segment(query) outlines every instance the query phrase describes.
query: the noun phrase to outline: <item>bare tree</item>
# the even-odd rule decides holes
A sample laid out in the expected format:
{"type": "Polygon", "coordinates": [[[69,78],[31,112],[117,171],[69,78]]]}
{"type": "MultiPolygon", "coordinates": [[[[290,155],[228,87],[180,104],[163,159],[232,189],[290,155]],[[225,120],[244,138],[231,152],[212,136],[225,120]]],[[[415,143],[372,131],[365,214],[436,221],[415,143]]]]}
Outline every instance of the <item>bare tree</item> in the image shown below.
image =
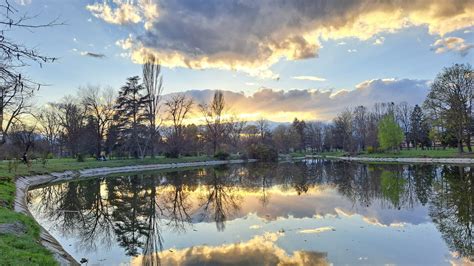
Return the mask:
{"type": "Polygon", "coordinates": [[[155,143],[159,125],[157,122],[161,97],[163,90],[163,78],[161,72],[161,67],[157,58],[152,55],[148,57],[146,62],[143,66],[143,80],[144,86],[147,92],[147,99],[146,104],[147,114],[150,126],[150,148],[151,156],[154,157],[155,153],[155,143]]]}
{"type": "Polygon", "coordinates": [[[65,97],[56,107],[58,110],[59,118],[61,126],[63,129],[62,136],[65,141],[66,146],[69,150],[74,157],[79,153],[79,149],[81,134],[83,128],[85,123],[85,112],[83,108],[76,102],[76,100],[70,97],[65,97]]]}
{"type": "Polygon", "coordinates": [[[411,119],[410,118],[413,107],[411,106],[406,102],[400,102],[396,107],[396,119],[398,123],[402,129],[404,133],[406,146],[408,150],[410,146],[409,134],[410,132],[410,123],[411,119]]]}
{"type": "Polygon", "coordinates": [[[183,139],[183,132],[185,119],[192,109],[193,103],[192,99],[188,99],[184,94],[179,94],[172,97],[165,104],[169,118],[167,118],[171,121],[172,125],[171,133],[168,137],[168,144],[170,147],[170,156],[177,157],[182,149],[183,139]]]}
{"type": "Polygon", "coordinates": [[[225,122],[223,117],[225,109],[225,102],[223,92],[218,89],[214,94],[213,99],[210,104],[202,104],[199,106],[206,123],[207,135],[208,140],[212,143],[212,149],[214,154],[218,151],[225,135],[225,122]]]}
{"type": "Polygon", "coordinates": [[[85,109],[86,115],[92,118],[93,123],[95,123],[96,137],[96,157],[99,158],[102,152],[102,145],[107,132],[111,125],[115,113],[114,106],[114,102],[115,94],[112,88],[108,88],[104,90],[97,86],[90,86],[80,91],[80,98],[83,105],[85,109]]]}
{"type": "Polygon", "coordinates": [[[267,136],[268,134],[269,136],[270,129],[268,121],[263,118],[259,118],[261,119],[257,120],[257,126],[262,143],[263,142],[267,136]]]}
{"type": "Polygon", "coordinates": [[[445,128],[448,128],[454,131],[456,135],[458,150],[461,154],[463,151],[463,141],[471,152],[471,147],[470,142],[472,126],[472,105],[474,97],[474,72],[470,64],[456,64],[445,69],[439,74],[431,85],[431,89],[424,103],[424,107],[432,113],[438,113],[440,116],[445,128]]]}
{"type": "Polygon", "coordinates": [[[35,117],[39,124],[39,128],[40,132],[44,135],[48,143],[49,147],[49,153],[55,153],[56,151],[55,147],[57,146],[60,135],[62,129],[61,127],[61,123],[57,108],[54,104],[47,104],[39,110],[35,117]]]}
{"type": "Polygon", "coordinates": [[[26,15],[19,14],[17,9],[7,0],[3,0],[0,4],[0,144],[4,143],[8,132],[13,122],[30,106],[26,104],[28,98],[32,96],[35,90],[40,88],[40,84],[29,79],[18,70],[27,65],[30,61],[42,66],[43,63],[54,62],[56,58],[42,55],[36,50],[27,47],[10,39],[6,34],[15,29],[23,28],[31,30],[41,28],[49,27],[62,24],[56,19],[44,24],[29,23],[35,16],[31,17],[26,15]]]}

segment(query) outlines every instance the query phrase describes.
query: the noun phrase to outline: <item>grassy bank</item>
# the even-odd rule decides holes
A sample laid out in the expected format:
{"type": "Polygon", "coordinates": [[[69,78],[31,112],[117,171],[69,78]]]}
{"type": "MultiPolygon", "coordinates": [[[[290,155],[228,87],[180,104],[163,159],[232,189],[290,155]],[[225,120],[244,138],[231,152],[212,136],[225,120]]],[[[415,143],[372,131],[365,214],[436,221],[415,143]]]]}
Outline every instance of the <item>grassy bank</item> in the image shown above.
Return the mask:
{"type": "MultiPolygon", "coordinates": [[[[417,149],[401,150],[397,152],[378,152],[372,153],[362,152],[356,155],[352,155],[350,156],[357,157],[380,158],[474,158],[474,154],[468,153],[459,154],[455,148],[450,148],[446,149],[426,150],[417,149]]],[[[338,156],[336,157],[349,156],[349,153],[340,151],[334,152],[313,153],[314,155],[327,156],[338,156]]]]}
{"type": "Polygon", "coordinates": [[[73,159],[55,159],[47,160],[46,163],[39,161],[32,161],[31,167],[24,164],[17,164],[14,166],[10,163],[6,161],[0,162],[0,224],[11,224],[19,222],[22,227],[21,232],[5,234],[0,234],[0,265],[55,265],[56,263],[50,252],[39,243],[39,238],[40,228],[34,219],[25,215],[14,212],[13,205],[15,194],[14,176],[19,176],[45,174],[55,172],[63,172],[69,170],[79,170],[93,168],[153,164],[177,163],[205,161],[214,160],[214,158],[205,156],[197,156],[195,157],[184,157],[177,159],[166,158],[162,157],[153,158],[147,158],[142,160],[130,159],[102,161],[98,161],[93,159],[88,159],[84,162],[78,162],[73,159]]]}

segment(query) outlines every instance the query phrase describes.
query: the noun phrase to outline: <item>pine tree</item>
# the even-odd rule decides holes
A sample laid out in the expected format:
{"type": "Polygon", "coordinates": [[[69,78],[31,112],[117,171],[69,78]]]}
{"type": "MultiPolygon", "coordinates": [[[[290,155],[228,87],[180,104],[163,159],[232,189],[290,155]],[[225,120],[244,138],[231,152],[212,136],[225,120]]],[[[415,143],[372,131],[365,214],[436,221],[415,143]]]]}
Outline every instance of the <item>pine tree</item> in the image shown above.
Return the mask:
{"type": "Polygon", "coordinates": [[[119,145],[135,158],[144,157],[145,153],[146,133],[146,126],[145,124],[147,120],[146,112],[147,96],[143,94],[145,88],[139,83],[141,79],[137,76],[127,78],[126,84],[120,89],[116,105],[116,119],[118,130],[118,139],[119,145]]]}
{"type": "Polygon", "coordinates": [[[410,116],[410,139],[416,149],[420,144],[424,147],[430,145],[429,135],[430,129],[426,119],[421,108],[417,104],[413,110],[410,116]]]}

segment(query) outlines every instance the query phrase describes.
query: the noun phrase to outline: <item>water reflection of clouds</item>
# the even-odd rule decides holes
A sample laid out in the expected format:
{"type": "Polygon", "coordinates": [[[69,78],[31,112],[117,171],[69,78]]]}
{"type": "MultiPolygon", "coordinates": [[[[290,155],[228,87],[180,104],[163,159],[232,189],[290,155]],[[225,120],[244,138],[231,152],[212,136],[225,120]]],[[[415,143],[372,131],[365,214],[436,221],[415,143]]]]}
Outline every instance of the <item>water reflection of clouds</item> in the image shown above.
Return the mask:
{"type": "MultiPolygon", "coordinates": [[[[247,242],[229,244],[225,244],[217,246],[208,246],[204,245],[176,250],[165,250],[152,255],[155,258],[159,258],[161,265],[221,265],[225,264],[240,265],[329,265],[325,253],[313,251],[295,251],[290,255],[283,249],[276,244],[277,240],[285,234],[281,233],[266,233],[264,234],[255,236],[247,242]]],[[[139,256],[131,260],[131,265],[144,265],[144,263],[150,261],[150,256],[139,256]]]]}
{"type": "Polygon", "coordinates": [[[268,221],[289,217],[298,218],[306,218],[315,217],[319,218],[339,216],[348,216],[359,215],[363,216],[368,223],[388,226],[392,224],[411,224],[415,225],[431,221],[426,207],[420,206],[415,206],[410,209],[403,209],[387,208],[380,200],[376,200],[368,207],[355,204],[348,199],[342,196],[333,188],[327,188],[323,189],[318,189],[316,194],[309,192],[302,195],[294,195],[287,193],[281,194],[275,191],[269,194],[270,201],[264,207],[259,201],[259,197],[250,193],[244,199],[237,217],[233,219],[242,217],[250,213],[256,213],[259,217],[268,221]]]}
{"type": "MultiPolygon", "coordinates": [[[[192,260],[198,260],[204,251],[218,251],[205,249],[189,249],[190,245],[203,246],[209,244],[192,235],[200,233],[207,240],[215,235],[220,235],[211,246],[219,247],[225,243],[247,242],[256,235],[266,231],[275,232],[285,228],[287,235],[278,242],[281,248],[294,256],[292,252],[309,248],[319,251],[329,251],[323,246],[316,246],[318,242],[309,243],[310,239],[292,250],[292,245],[304,237],[326,238],[329,243],[343,245],[353,239],[370,238],[370,241],[381,241],[391,234],[407,230],[420,235],[433,237],[428,248],[444,252],[445,244],[439,243],[440,231],[452,250],[458,250],[461,257],[472,254],[472,239],[463,232],[472,229],[472,224],[461,222],[468,221],[470,213],[459,210],[470,210],[471,203],[463,199],[467,195],[472,195],[472,187],[458,177],[464,173],[462,168],[446,167],[441,172],[436,166],[371,166],[321,161],[317,164],[279,164],[268,167],[253,165],[178,172],[128,175],[108,178],[100,178],[54,185],[30,191],[30,209],[35,217],[56,236],[60,235],[63,243],[75,239],[73,247],[78,255],[98,251],[110,246],[124,257],[145,254],[147,258],[154,255],[168,256],[162,249],[163,242],[195,254],[192,260]],[[317,228],[334,227],[338,231],[328,232],[317,228]],[[282,245],[286,238],[291,245],[282,245]],[[428,227],[431,233],[421,232],[428,227]],[[340,234],[345,231],[351,234],[344,236],[340,234]],[[294,233],[303,230],[306,234],[294,233]]],[[[403,246],[403,236],[391,235],[392,248],[403,246]],[[395,238],[399,238],[399,246],[394,245],[395,238]]]]}

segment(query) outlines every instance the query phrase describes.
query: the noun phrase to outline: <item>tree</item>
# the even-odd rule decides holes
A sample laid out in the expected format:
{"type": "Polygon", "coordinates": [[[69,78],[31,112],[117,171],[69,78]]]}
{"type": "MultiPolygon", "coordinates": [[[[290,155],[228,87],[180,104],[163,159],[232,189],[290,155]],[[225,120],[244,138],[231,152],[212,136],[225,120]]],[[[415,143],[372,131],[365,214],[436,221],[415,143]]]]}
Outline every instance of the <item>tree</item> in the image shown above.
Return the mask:
{"type": "Polygon", "coordinates": [[[143,94],[144,87],[139,83],[140,79],[137,75],[132,77],[128,78],[126,84],[120,89],[115,108],[116,110],[117,121],[119,133],[118,140],[126,151],[134,157],[137,158],[143,158],[145,154],[145,143],[144,139],[146,139],[144,135],[146,131],[143,123],[147,120],[146,111],[146,104],[147,96],[143,94]]]}
{"type": "Polygon", "coordinates": [[[454,64],[453,66],[445,68],[435,79],[431,86],[431,89],[424,103],[425,108],[429,110],[432,114],[439,117],[444,128],[451,129],[454,131],[457,141],[457,146],[460,153],[464,152],[463,142],[467,147],[470,152],[471,150],[470,140],[472,132],[472,106],[474,95],[474,76],[472,67],[468,64],[454,64]]]}
{"type": "Polygon", "coordinates": [[[60,103],[56,104],[56,106],[58,113],[60,124],[63,130],[61,134],[66,146],[69,150],[72,156],[78,155],[79,151],[81,135],[83,128],[85,124],[85,112],[81,106],[74,99],[70,97],[65,97],[60,103]]]}
{"type": "Polygon", "coordinates": [[[225,102],[223,92],[218,89],[214,94],[213,99],[210,104],[202,104],[199,106],[205,120],[206,127],[207,131],[207,139],[211,142],[213,154],[217,152],[221,145],[225,135],[226,129],[224,118],[223,116],[225,111],[225,102]]]}
{"type": "Polygon", "coordinates": [[[354,134],[354,138],[357,150],[365,150],[366,146],[367,130],[367,117],[368,115],[367,108],[363,106],[359,106],[354,109],[353,114],[353,121],[352,125],[354,134]]]}
{"type": "Polygon", "coordinates": [[[261,141],[263,142],[270,133],[270,131],[269,124],[267,120],[263,118],[260,118],[257,122],[258,133],[260,136],[261,141]]]}
{"type": "Polygon", "coordinates": [[[151,54],[143,66],[143,84],[146,90],[147,94],[146,105],[146,112],[149,123],[150,131],[150,136],[149,140],[150,150],[151,156],[154,157],[155,153],[155,144],[158,131],[157,118],[158,120],[160,102],[163,89],[163,78],[161,72],[161,66],[158,59],[151,54]]]}
{"type": "Polygon", "coordinates": [[[341,148],[346,151],[353,151],[353,135],[352,126],[353,128],[352,114],[350,110],[347,110],[337,115],[337,116],[334,120],[334,140],[337,148],[341,148]]]}
{"type": "Polygon", "coordinates": [[[80,90],[81,94],[80,97],[85,109],[86,113],[91,119],[95,129],[96,139],[96,157],[98,158],[101,156],[103,143],[106,135],[112,123],[115,112],[114,107],[114,91],[110,88],[103,90],[96,86],[89,86],[87,89],[80,90]]]}
{"type": "Polygon", "coordinates": [[[165,104],[169,118],[172,124],[171,132],[168,137],[167,141],[169,148],[168,152],[171,157],[178,157],[183,148],[184,140],[183,132],[185,119],[192,109],[193,103],[192,99],[188,99],[184,94],[179,94],[172,97],[165,104]]]}
{"type": "Polygon", "coordinates": [[[299,142],[298,149],[301,151],[305,151],[306,145],[306,138],[305,134],[306,130],[306,124],[304,120],[299,121],[297,118],[295,118],[292,125],[295,130],[299,136],[300,144],[299,142]]]}
{"type": "Polygon", "coordinates": [[[398,122],[404,133],[405,138],[406,148],[409,149],[410,145],[409,135],[410,133],[410,128],[411,116],[410,118],[412,108],[411,107],[407,102],[402,102],[396,106],[396,118],[398,122]]]}
{"type": "Polygon", "coordinates": [[[409,138],[413,143],[414,147],[417,148],[420,143],[423,147],[429,145],[429,139],[430,129],[428,124],[424,116],[422,109],[417,105],[416,105],[411,113],[410,118],[410,125],[409,138]]]}
{"type": "Polygon", "coordinates": [[[18,119],[24,111],[30,107],[27,103],[35,91],[40,88],[40,84],[29,79],[19,71],[23,67],[27,66],[31,62],[39,64],[41,67],[43,63],[55,62],[56,58],[42,55],[35,49],[26,47],[25,45],[18,43],[9,38],[7,34],[17,29],[24,29],[31,30],[59,25],[58,19],[53,20],[45,24],[33,24],[28,22],[32,18],[26,15],[19,14],[18,10],[7,0],[2,0],[0,6],[0,145],[5,143],[6,136],[14,121],[18,119]]]}
{"type": "Polygon", "coordinates": [[[391,115],[387,115],[379,122],[378,129],[378,138],[380,145],[383,149],[398,149],[400,144],[403,140],[404,136],[402,129],[400,127],[395,121],[394,117],[391,115]]]}
{"type": "Polygon", "coordinates": [[[60,120],[57,108],[54,104],[48,104],[39,110],[35,117],[38,122],[40,131],[46,139],[49,145],[49,153],[55,153],[56,151],[55,147],[57,146],[62,128],[61,127],[60,120]]]}

